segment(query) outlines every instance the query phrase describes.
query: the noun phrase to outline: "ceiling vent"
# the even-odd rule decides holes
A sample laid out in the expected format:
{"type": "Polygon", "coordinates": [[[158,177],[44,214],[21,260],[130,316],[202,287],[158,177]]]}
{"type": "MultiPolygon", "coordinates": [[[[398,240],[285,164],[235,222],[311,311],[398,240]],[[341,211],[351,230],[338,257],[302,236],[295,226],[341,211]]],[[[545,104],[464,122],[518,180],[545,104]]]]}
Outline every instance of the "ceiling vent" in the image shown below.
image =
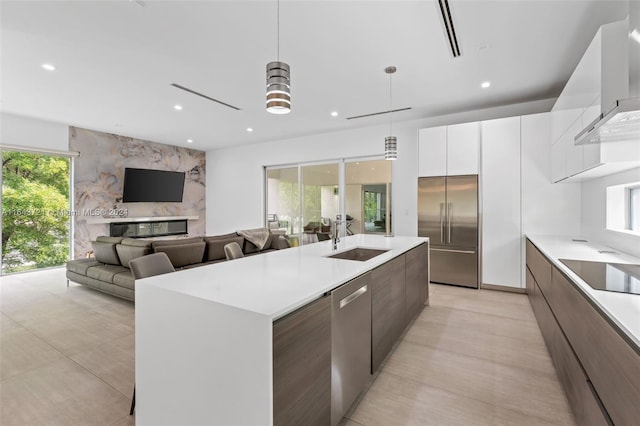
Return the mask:
{"type": "Polygon", "coordinates": [[[206,99],[217,103],[238,111],[242,109],[232,105],[219,100],[208,96],[188,88],[172,82],[171,86],[206,99]]]}
{"type": "Polygon", "coordinates": [[[413,109],[410,107],[406,107],[404,108],[396,109],[378,112],[367,114],[355,116],[347,117],[346,119],[348,120],[364,118],[374,116],[392,113],[404,111],[413,109]]]}
{"type": "Polygon", "coordinates": [[[456,32],[454,28],[453,22],[450,9],[448,0],[438,0],[439,8],[441,14],[441,18],[443,29],[448,40],[451,51],[454,58],[461,56],[461,54],[457,39],[456,32]]]}

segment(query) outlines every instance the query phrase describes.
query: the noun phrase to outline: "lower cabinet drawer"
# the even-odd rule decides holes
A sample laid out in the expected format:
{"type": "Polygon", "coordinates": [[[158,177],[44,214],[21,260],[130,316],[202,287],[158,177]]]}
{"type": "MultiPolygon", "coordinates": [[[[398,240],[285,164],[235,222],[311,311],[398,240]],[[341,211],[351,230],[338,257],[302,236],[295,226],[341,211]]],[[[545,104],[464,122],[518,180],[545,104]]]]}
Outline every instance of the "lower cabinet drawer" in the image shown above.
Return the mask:
{"type": "MultiPolygon", "coordinates": [[[[533,281],[534,289],[534,297],[532,301],[534,313],[553,361],[556,372],[566,394],[577,424],[581,426],[602,425],[608,425],[607,417],[602,410],[597,397],[594,393],[582,368],[576,356],[563,333],[536,282],[533,281]]],[[[533,275],[527,270],[527,280],[533,280],[533,275]]]]}
{"type": "Polygon", "coordinates": [[[585,297],[558,269],[553,267],[553,297],[550,304],[560,326],[597,393],[613,423],[619,425],[636,424],[640,418],[640,356],[633,349],[589,302],[585,297]]]}

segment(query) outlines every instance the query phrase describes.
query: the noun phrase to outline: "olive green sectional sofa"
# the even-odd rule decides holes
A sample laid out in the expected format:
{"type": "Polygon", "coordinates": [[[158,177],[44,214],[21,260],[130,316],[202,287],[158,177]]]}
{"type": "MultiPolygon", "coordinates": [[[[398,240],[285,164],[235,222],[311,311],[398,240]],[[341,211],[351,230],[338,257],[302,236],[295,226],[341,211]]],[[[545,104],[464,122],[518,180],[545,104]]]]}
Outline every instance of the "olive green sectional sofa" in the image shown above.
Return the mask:
{"type": "Polygon", "coordinates": [[[288,240],[281,234],[270,233],[264,245],[260,248],[239,233],[240,232],[216,236],[153,240],[102,236],[92,242],[93,257],[78,259],[67,262],[66,269],[67,280],[91,287],[102,292],[130,300],[134,300],[135,292],[135,283],[129,265],[129,261],[138,257],[157,252],[165,252],[176,270],[192,268],[225,261],[224,245],[233,242],[237,242],[246,256],[260,254],[290,247],[288,240]]]}

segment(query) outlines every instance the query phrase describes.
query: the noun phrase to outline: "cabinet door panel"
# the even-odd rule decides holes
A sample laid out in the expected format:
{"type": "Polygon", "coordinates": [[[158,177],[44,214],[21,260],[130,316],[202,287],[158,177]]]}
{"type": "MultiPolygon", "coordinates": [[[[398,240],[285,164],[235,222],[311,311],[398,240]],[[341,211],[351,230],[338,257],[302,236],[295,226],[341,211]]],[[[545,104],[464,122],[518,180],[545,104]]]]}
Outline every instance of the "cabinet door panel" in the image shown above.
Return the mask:
{"type": "Polygon", "coordinates": [[[588,301],[583,294],[554,267],[552,275],[552,297],[550,304],[566,337],[580,360],[587,375],[593,384],[608,413],[615,424],[635,424],[640,416],[640,374],[640,357],[618,333],[588,301]]]}
{"type": "Polygon", "coordinates": [[[407,322],[411,321],[420,311],[422,307],[428,299],[428,259],[429,255],[428,244],[424,243],[408,252],[406,255],[406,292],[407,322]]]}
{"type": "Polygon", "coordinates": [[[551,145],[551,181],[555,183],[561,181],[567,177],[566,168],[566,151],[565,146],[560,140],[551,145]]]}
{"type": "Polygon", "coordinates": [[[551,290],[551,274],[552,266],[531,242],[527,239],[526,244],[526,263],[541,290],[547,299],[549,298],[551,290]]]}
{"type": "Polygon", "coordinates": [[[331,297],[324,297],[275,322],[273,326],[273,407],[274,425],[329,425],[331,418],[331,297]]]}
{"type": "Polygon", "coordinates": [[[520,288],[522,259],[521,246],[521,214],[520,205],[521,201],[520,168],[520,117],[507,118],[482,122],[482,208],[483,214],[482,231],[483,235],[482,248],[482,282],[486,284],[499,285],[520,288]]]}
{"type": "Polygon", "coordinates": [[[446,126],[439,127],[420,129],[419,132],[418,158],[418,177],[439,176],[445,176],[447,173],[446,169],[447,147],[447,133],[446,126]]]}
{"type": "Polygon", "coordinates": [[[582,121],[580,117],[570,126],[565,134],[561,138],[565,145],[567,151],[566,154],[567,161],[566,162],[567,172],[566,170],[567,176],[571,176],[584,170],[584,145],[575,145],[574,138],[582,129],[582,121]]]}
{"type": "Polygon", "coordinates": [[[447,126],[447,176],[457,175],[478,174],[480,129],[480,122],[473,122],[447,126]]]}
{"type": "Polygon", "coordinates": [[[371,283],[373,288],[372,293],[372,373],[377,370],[403,331],[406,323],[405,263],[405,256],[400,256],[377,268],[372,271],[371,283]]]}

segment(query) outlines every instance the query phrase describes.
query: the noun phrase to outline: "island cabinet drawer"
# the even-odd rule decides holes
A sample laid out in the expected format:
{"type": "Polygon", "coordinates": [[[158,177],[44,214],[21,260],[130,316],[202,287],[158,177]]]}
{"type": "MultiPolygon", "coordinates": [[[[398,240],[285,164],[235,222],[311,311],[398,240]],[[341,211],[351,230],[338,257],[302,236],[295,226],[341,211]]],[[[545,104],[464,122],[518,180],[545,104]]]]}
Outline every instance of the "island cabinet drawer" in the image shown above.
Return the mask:
{"type": "Polygon", "coordinates": [[[392,348],[397,339],[401,336],[407,323],[406,314],[405,271],[405,254],[391,260],[372,271],[371,281],[372,289],[372,308],[371,312],[372,318],[372,360],[371,373],[375,372],[392,348]]]}
{"type": "Polygon", "coordinates": [[[276,321],[273,326],[273,425],[329,425],[331,421],[331,297],[326,296],[276,321]]]}
{"type": "Polygon", "coordinates": [[[420,311],[422,307],[428,300],[428,285],[429,281],[428,270],[428,265],[429,255],[428,244],[424,243],[406,253],[406,297],[407,321],[411,321],[420,311]]]}
{"type": "Polygon", "coordinates": [[[550,262],[545,257],[528,239],[526,242],[526,263],[539,287],[547,298],[549,296],[548,292],[550,291],[551,281],[551,271],[552,267],[550,262]]]}
{"type": "Polygon", "coordinates": [[[640,356],[607,320],[588,302],[586,298],[555,266],[552,273],[553,286],[553,296],[551,307],[570,345],[574,350],[604,407],[615,425],[627,425],[636,424],[640,418],[640,356]]]}

